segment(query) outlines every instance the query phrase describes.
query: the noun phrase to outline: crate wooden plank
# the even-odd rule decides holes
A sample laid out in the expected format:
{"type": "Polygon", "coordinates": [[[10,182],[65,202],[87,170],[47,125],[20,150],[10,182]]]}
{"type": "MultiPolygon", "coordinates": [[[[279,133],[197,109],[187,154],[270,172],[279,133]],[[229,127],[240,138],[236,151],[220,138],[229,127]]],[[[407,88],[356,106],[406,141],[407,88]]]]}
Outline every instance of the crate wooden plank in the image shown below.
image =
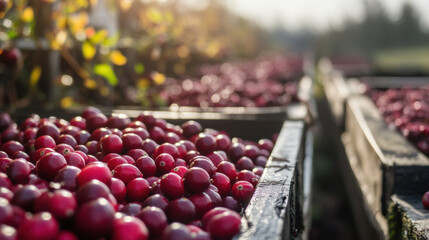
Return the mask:
{"type": "Polygon", "coordinates": [[[242,226],[241,233],[233,239],[290,239],[297,234],[299,230],[295,229],[296,223],[295,194],[295,169],[299,160],[305,126],[304,122],[290,121],[286,121],[283,126],[278,139],[258,185],[252,198],[244,213],[242,220],[242,226]]]}

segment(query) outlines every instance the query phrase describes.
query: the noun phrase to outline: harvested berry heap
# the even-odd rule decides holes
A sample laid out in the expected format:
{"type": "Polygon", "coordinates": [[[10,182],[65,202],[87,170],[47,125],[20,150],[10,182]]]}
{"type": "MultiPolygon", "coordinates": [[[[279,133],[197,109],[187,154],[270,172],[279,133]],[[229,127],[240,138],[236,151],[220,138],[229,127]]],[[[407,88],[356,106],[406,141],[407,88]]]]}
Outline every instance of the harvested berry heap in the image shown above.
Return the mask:
{"type": "Polygon", "coordinates": [[[400,132],[423,153],[429,156],[429,86],[425,86],[418,89],[403,87],[405,88],[382,90],[371,89],[367,92],[380,111],[386,123],[395,128],[400,132]]]}
{"type": "Polygon", "coordinates": [[[6,113],[0,114],[1,145],[0,151],[0,239],[70,240],[75,239],[166,239],[229,239],[239,232],[241,211],[250,200],[273,146],[273,142],[266,138],[257,143],[247,142],[236,138],[230,139],[226,134],[210,129],[203,129],[197,121],[189,121],[179,126],[173,125],[161,119],[155,119],[151,114],[142,114],[132,121],[127,115],[118,115],[108,118],[96,108],[90,107],[69,121],[56,118],[39,118],[36,114],[28,118],[19,125],[15,124],[6,113]]]}
{"type": "Polygon", "coordinates": [[[297,63],[281,56],[269,58],[265,58],[260,60],[235,63],[228,63],[203,68],[203,77],[196,79],[186,79],[182,80],[170,79],[161,93],[161,97],[167,101],[169,105],[175,104],[179,106],[212,107],[258,107],[285,106],[292,102],[299,101],[297,92],[298,82],[294,79],[290,80],[290,74],[297,72],[297,63]]]}

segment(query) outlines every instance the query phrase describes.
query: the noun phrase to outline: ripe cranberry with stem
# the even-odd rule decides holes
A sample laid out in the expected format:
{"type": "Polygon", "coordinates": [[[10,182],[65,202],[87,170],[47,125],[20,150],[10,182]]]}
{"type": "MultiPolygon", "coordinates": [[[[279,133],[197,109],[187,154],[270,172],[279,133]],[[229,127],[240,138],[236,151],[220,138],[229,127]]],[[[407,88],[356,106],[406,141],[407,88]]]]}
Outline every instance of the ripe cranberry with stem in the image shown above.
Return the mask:
{"type": "Polygon", "coordinates": [[[112,177],[112,174],[110,170],[107,166],[107,165],[101,162],[93,162],[95,163],[90,163],[85,166],[79,173],[76,178],[76,182],[78,186],[81,186],[86,183],[94,179],[96,179],[102,182],[107,185],[109,185],[112,177]]]}
{"type": "Polygon", "coordinates": [[[56,146],[56,142],[55,141],[51,136],[47,135],[42,135],[44,136],[40,136],[37,138],[36,139],[34,143],[34,146],[36,150],[42,148],[52,148],[52,149],[56,146]]]}
{"type": "Polygon", "coordinates": [[[78,168],[73,166],[66,166],[59,170],[54,179],[54,182],[56,182],[60,183],[61,188],[66,189],[70,191],[75,191],[77,186],[76,183],[77,175],[82,171],[78,168]]]}
{"type": "Polygon", "coordinates": [[[155,140],[149,139],[145,139],[143,142],[143,144],[142,149],[150,156],[152,156],[153,151],[155,150],[158,145],[159,144],[154,141],[155,140]]]}
{"type": "Polygon", "coordinates": [[[155,161],[150,157],[148,156],[141,156],[143,157],[138,158],[135,163],[135,166],[140,170],[144,177],[148,177],[153,176],[156,174],[157,168],[155,161]]]}
{"type": "Polygon", "coordinates": [[[187,240],[192,239],[192,235],[188,228],[184,224],[176,222],[172,222],[174,223],[169,224],[164,230],[161,236],[161,239],[164,240],[187,240]]]}
{"type": "Polygon", "coordinates": [[[195,139],[195,145],[197,150],[201,153],[205,155],[211,153],[216,150],[216,139],[212,135],[204,133],[201,133],[197,135],[199,136],[195,139]]]}
{"type": "Polygon", "coordinates": [[[170,199],[175,199],[179,198],[183,196],[185,191],[184,188],[184,184],[181,177],[178,175],[174,173],[166,173],[161,177],[160,186],[161,190],[164,195],[170,199]]]}
{"type": "Polygon", "coordinates": [[[174,167],[171,171],[173,173],[175,173],[179,175],[179,176],[183,178],[188,170],[188,168],[184,166],[178,166],[174,167]]]}
{"type": "Polygon", "coordinates": [[[212,218],[208,223],[206,229],[210,234],[212,238],[217,239],[230,239],[236,235],[240,231],[241,219],[239,215],[233,212],[226,212],[217,215],[212,218]]]}
{"type": "Polygon", "coordinates": [[[203,192],[201,193],[194,194],[189,197],[189,200],[194,204],[198,218],[201,218],[205,213],[213,208],[213,205],[211,199],[206,193],[203,192]]]}
{"type": "Polygon", "coordinates": [[[113,172],[113,177],[115,177],[121,180],[126,184],[127,184],[132,180],[139,177],[143,177],[143,175],[136,166],[126,163],[118,165],[112,172],[113,172]]]}
{"type": "Polygon", "coordinates": [[[142,220],[133,216],[123,216],[125,217],[116,218],[114,219],[112,232],[111,235],[111,239],[114,240],[120,240],[124,239],[135,240],[144,240],[149,239],[149,233],[148,229],[142,220]]]}
{"type": "Polygon", "coordinates": [[[237,172],[234,164],[230,162],[226,161],[225,161],[221,163],[217,166],[216,172],[219,172],[224,174],[230,178],[231,183],[234,183],[236,179],[237,175],[237,172]]]}
{"type": "Polygon", "coordinates": [[[43,156],[48,153],[51,152],[56,152],[51,148],[40,148],[33,154],[32,158],[32,162],[35,163],[43,156]]]}
{"type": "Polygon", "coordinates": [[[59,233],[59,225],[57,221],[50,213],[46,212],[41,212],[36,214],[28,220],[23,222],[18,229],[18,238],[24,240],[41,239],[48,240],[52,239],[56,239],[59,233]]]}
{"type": "Polygon", "coordinates": [[[121,153],[121,152],[123,148],[123,142],[121,138],[118,136],[113,134],[111,135],[107,135],[101,138],[100,141],[101,145],[101,149],[104,154],[113,153],[121,153]]]}
{"type": "Polygon", "coordinates": [[[8,164],[6,169],[6,173],[9,179],[15,184],[25,184],[28,180],[28,178],[31,172],[31,168],[29,162],[23,159],[15,159],[8,164]]]}
{"type": "Polygon", "coordinates": [[[210,184],[210,176],[207,172],[207,171],[199,167],[191,167],[185,174],[183,179],[184,185],[186,189],[189,193],[200,193],[206,190],[210,184]]]}
{"type": "Polygon", "coordinates": [[[150,188],[149,184],[146,179],[140,177],[132,180],[126,185],[127,191],[127,198],[130,202],[135,201],[140,202],[145,200],[150,193],[150,188]]]}
{"type": "Polygon", "coordinates": [[[137,216],[140,219],[145,223],[150,233],[150,236],[155,238],[161,235],[165,228],[166,228],[168,224],[168,220],[163,210],[157,207],[151,206],[147,206],[146,208],[145,206],[137,216]]]}
{"type": "Polygon", "coordinates": [[[187,223],[193,220],[196,216],[196,209],[193,203],[187,198],[182,197],[171,201],[170,202],[166,213],[170,221],[175,222],[187,223]]]}
{"type": "Polygon", "coordinates": [[[75,220],[74,224],[78,232],[85,236],[89,238],[96,238],[104,236],[107,236],[110,232],[113,226],[115,210],[108,200],[103,198],[100,198],[87,202],[80,207],[77,212],[75,216],[75,220]]]}
{"type": "Polygon", "coordinates": [[[174,167],[175,165],[175,161],[173,157],[170,154],[166,153],[162,153],[156,157],[154,161],[157,169],[158,174],[162,175],[163,174],[170,172],[174,167]]]}
{"type": "Polygon", "coordinates": [[[225,197],[226,196],[230,193],[231,187],[231,183],[229,177],[222,173],[218,172],[214,174],[210,182],[218,188],[218,192],[221,197],[225,197]]]}
{"type": "Polygon", "coordinates": [[[59,153],[64,156],[66,154],[74,151],[73,147],[70,146],[70,145],[63,143],[57,145],[52,149],[55,151],[59,153]]]}
{"type": "Polygon", "coordinates": [[[36,172],[39,177],[48,181],[52,181],[59,170],[66,166],[67,162],[63,155],[60,154],[56,152],[50,152],[41,157],[36,164],[36,172]]]}
{"type": "Polygon", "coordinates": [[[145,207],[151,206],[156,207],[161,209],[165,212],[169,204],[169,200],[164,196],[160,194],[155,194],[150,196],[143,202],[142,206],[145,207]]]}
{"type": "Polygon", "coordinates": [[[232,187],[231,192],[232,196],[238,201],[242,203],[246,203],[249,201],[253,194],[255,189],[254,190],[254,186],[250,183],[246,181],[237,181],[232,187]]]}

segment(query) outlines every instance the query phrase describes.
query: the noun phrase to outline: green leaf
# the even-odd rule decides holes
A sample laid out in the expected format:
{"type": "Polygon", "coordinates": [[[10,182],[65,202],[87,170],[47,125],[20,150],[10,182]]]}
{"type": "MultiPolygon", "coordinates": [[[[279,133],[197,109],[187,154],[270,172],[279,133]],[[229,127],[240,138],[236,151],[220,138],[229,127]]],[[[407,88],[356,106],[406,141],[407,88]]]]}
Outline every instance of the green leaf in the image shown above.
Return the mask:
{"type": "Polygon", "coordinates": [[[135,73],[139,74],[143,74],[145,69],[145,66],[141,63],[136,63],[134,66],[135,73]]]}
{"type": "Polygon", "coordinates": [[[9,30],[7,34],[9,39],[13,39],[17,37],[18,36],[18,32],[14,29],[10,29],[12,30],[9,30]]]}
{"type": "Polygon", "coordinates": [[[110,37],[106,38],[103,42],[103,46],[104,45],[108,47],[112,47],[116,45],[118,41],[120,36],[119,32],[116,33],[110,37]]]}
{"type": "Polygon", "coordinates": [[[108,64],[99,64],[94,66],[94,73],[103,77],[113,86],[116,86],[118,83],[118,79],[112,67],[108,64]]]}

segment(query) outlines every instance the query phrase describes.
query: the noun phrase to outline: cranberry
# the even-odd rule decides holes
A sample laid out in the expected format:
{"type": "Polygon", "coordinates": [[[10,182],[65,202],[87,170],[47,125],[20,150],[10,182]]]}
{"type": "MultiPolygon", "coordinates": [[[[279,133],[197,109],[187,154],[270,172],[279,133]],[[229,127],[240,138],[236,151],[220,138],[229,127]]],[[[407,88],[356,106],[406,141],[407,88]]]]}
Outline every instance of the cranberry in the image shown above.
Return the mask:
{"type": "Polygon", "coordinates": [[[160,180],[161,179],[155,176],[151,176],[149,177],[144,178],[148,181],[148,182],[151,187],[155,182],[159,182],[160,180]]]}
{"type": "Polygon", "coordinates": [[[59,225],[55,218],[49,213],[45,212],[41,212],[34,215],[30,220],[24,221],[18,229],[18,238],[24,240],[29,240],[36,239],[45,240],[56,239],[59,233],[59,225]]]}
{"type": "Polygon", "coordinates": [[[143,156],[139,158],[138,158],[135,163],[135,166],[140,170],[144,177],[154,176],[156,174],[157,168],[157,167],[154,160],[148,156],[143,156]]]}
{"type": "Polygon", "coordinates": [[[230,178],[231,183],[234,183],[236,179],[237,175],[237,172],[235,167],[233,163],[225,161],[221,163],[217,166],[216,172],[219,172],[224,174],[230,178]]]}
{"type": "Polygon", "coordinates": [[[195,135],[199,134],[202,130],[202,126],[198,122],[194,121],[190,120],[192,121],[188,121],[182,124],[181,127],[183,132],[182,133],[184,137],[189,138],[190,138],[195,135]]]}
{"type": "Polygon", "coordinates": [[[218,172],[214,174],[211,181],[213,185],[215,185],[218,189],[218,193],[223,197],[224,197],[230,193],[231,187],[231,183],[229,178],[225,174],[218,172]]]}
{"type": "Polygon", "coordinates": [[[54,151],[55,151],[61,154],[61,155],[65,155],[66,154],[74,151],[73,147],[72,147],[69,145],[64,143],[60,143],[62,144],[59,144],[54,147],[54,151]]]}
{"type": "Polygon", "coordinates": [[[189,199],[194,205],[196,209],[197,216],[200,218],[208,211],[213,208],[213,205],[210,196],[205,193],[198,193],[190,196],[189,199]]]}
{"type": "MultiPolygon", "coordinates": [[[[218,207],[223,205],[222,199],[218,192],[214,190],[209,187],[208,189],[204,191],[210,198],[212,202],[213,207],[218,207]]],[[[211,184],[210,186],[212,186],[211,184]]]]}
{"type": "Polygon", "coordinates": [[[30,141],[31,140],[35,140],[37,136],[37,134],[38,128],[28,128],[30,129],[26,129],[23,134],[23,142],[26,143],[30,141]]]}
{"type": "Polygon", "coordinates": [[[264,169],[263,167],[257,166],[253,168],[252,171],[255,175],[261,177],[263,173],[264,169]]]}
{"type": "Polygon", "coordinates": [[[217,151],[215,151],[207,155],[207,156],[211,161],[216,168],[221,162],[226,160],[223,156],[222,154],[217,151]]]}
{"type": "Polygon", "coordinates": [[[260,139],[258,142],[258,146],[260,149],[264,149],[268,151],[269,152],[271,152],[273,150],[274,144],[270,139],[260,139]]]}
{"type": "Polygon", "coordinates": [[[178,175],[174,173],[168,173],[166,174],[162,175],[160,184],[161,190],[167,198],[173,199],[180,198],[184,193],[184,184],[181,177],[178,175]]]}
{"type": "Polygon", "coordinates": [[[142,140],[148,139],[150,135],[149,136],[149,132],[146,129],[141,127],[136,127],[138,128],[128,128],[124,129],[123,134],[131,133],[138,135],[142,140]]]}
{"type": "Polygon", "coordinates": [[[140,149],[132,149],[127,152],[128,157],[129,156],[132,157],[135,161],[139,158],[144,156],[148,156],[148,155],[144,150],[140,149]]]}
{"type": "Polygon", "coordinates": [[[161,235],[165,228],[167,227],[168,223],[167,218],[163,210],[157,207],[152,206],[148,206],[144,208],[143,207],[142,211],[136,216],[144,222],[149,230],[150,234],[150,236],[155,238],[161,235]]]}
{"type": "Polygon", "coordinates": [[[159,194],[155,194],[151,196],[150,196],[143,202],[143,206],[145,207],[149,206],[153,206],[161,209],[165,212],[169,204],[169,200],[164,196],[159,194]]]}
{"type": "MultiPolygon", "coordinates": [[[[116,166],[127,163],[129,162],[124,158],[120,156],[118,156],[116,157],[110,158],[107,163],[107,167],[108,166],[110,170],[113,170],[116,166]]],[[[104,156],[103,161],[105,158],[104,156]]]]}
{"type": "Polygon", "coordinates": [[[64,155],[64,157],[66,160],[68,165],[77,167],[81,169],[82,168],[85,166],[85,161],[83,157],[79,154],[75,152],[71,152],[69,153],[64,155]]]}
{"type": "Polygon", "coordinates": [[[97,144],[98,146],[98,142],[96,141],[88,141],[85,146],[86,146],[88,150],[88,154],[96,155],[95,154],[97,153],[98,149],[97,144]]]}
{"type": "Polygon", "coordinates": [[[149,232],[145,224],[138,218],[131,216],[123,216],[125,217],[118,218],[114,220],[113,226],[113,230],[111,235],[111,239],[114,240],[120,240],[124,239],[135,240],[144,240],[149,239],[149,232]]]}
{"type": "Polygon", "coordinates": [[[146,129],[146,125],[141,121],[137,120],[132,121],[129,125],[128,123],[127,127],[132,128],[134,128],[141,127],[146,129]]]}
{"type": "Polygon", "coordinates": [[[122,158],[121,155],[120,155],[117,153],[110,153],[108,154],[103,156],[103,158],[101,160],[102,162],[107,163],[111,160],[110,159],[118,157],[122,158]]]}
{"type": "Polygon", "coordinates": [[[68,134],[64,134],[60,135],[56,142],[58,143],[56,144],[61,144],[63,143],[68,145],[72,147],[73,149],[77,144],[77,142],[74,137],[68,134]]]}
{"type": "Polygon", "coordinates": [[[119,153],[121,152],[123,148],[123,144],[122,139],[118,136],[113,134],[111,135],[107,135],[105,136],[100,139],[102,151],[106,154],[109,153],[119,153]]]}
{"type": "Polygon", "coordinates": [[[231,146],[231,140],[227,135],[223,134],[220,134],[216,136],[216,142],[217,150],[228,151],[231,146]]]}
{"type": "Polygon", "coordinates": [[[198,151],[203,154],[205,155],[210,153],[216,150],[216,139],[211,135],[204,133],[200,133],[196,139],[195,141],[195,145],[198,151]]]}
{"type": "Polygon", "coordinates": [[[1,150],[5,152],[8,156],[12,156],[15,152],[19,151],[23,151],[25,150],[23,145],[19,142],[18,141],[10,140],[2,145],[1,150]]]}
{"type": "Polygon", "coordinates": [[[138,216],[142,209],[142,206],[138,203],[129,203],[127,204],[119,211],[127,215],[132,216],[138,216]]]}
{"type": "Polygon", "coordinates": [[[16,240],[18,239],[17,234],[17,232],[15,228],[11,226],[5,225],[7,224],[1,224],[0,227],[0,239],[5,240],[16,240]]]}
{"type": "Polygon", "coordinates": [[[187,152],[184,158],[184,160],[188,162],[189,163],[191,163],[191,160],[194,160],[195,157],[200,156],[198,152],[193,150],[191,150],[187,152]]]}
{"type": "Polygon", "coordinates": [[[107,128],[103,127],[101,127],[96,129],[91,133],[90,138],[92,140],[99,141],[102,137],[113,134],[112,133],[112,131],[107,128]]]}
{"type": "Polygon", "coordinates": [[[61,154],[55,152],[51,152],[46,154],[40,158],[36,165],[36,172],[38,176],[48,181],[52,181],[59,170],[67,165],[67,161],[65,159],[61,154]]]}
{"type": "Polygon", "coordinates": [[[12,217],[8,223],[10,225],[16,228],[17,228],[24,222],[30,218],[30,215],[24,210],[20,207],[15,205],[12,205],[12,209],[13,213],[12,217]]]}
{"type": "Polygon", "coordinates": [[[79,116],[75,116],[77,117],[73,117],[70,121],[70,125],[73,126],[77,127],[81,129],[86,129],[86,119],[79,116]]]}
{"type": "Polygon", "coordinates": [[[260,150],[257,146],[253,145],[247,145],[246,144],[245,149],[244,155],[249,158],[253,160],[258,156],[260,155],[260,150]]]}
{"type": "Polygon", "coordinates": [[[160,154],[167,153],[173,157],[174,159],[178,158],[179,154],[179,152],[178,148],[174,145],[170,143],[165,143],[160,145],[155,148],[152,154],[152,157],[155,158],[159,156],[160,154]]]}
{"type": "Polygon", "coordinates": [[[261,155],[261,156],[256,157],[254,161],[254,163],[256,166],[265,167],[266,164],[268,159],[267,158],[267,157],[261,155]]]}
{"type": "Polygon", "coordinates": [[[115,210],[112,206],[106,199],[102,198],[98,198],[82,205],[78,210],[76,214],[75,221],[75,225],[78,231],[83,235],[88,237],[95,238],[105,236],[111,231],[113,225],[114,219],[115,210]]]}
{"type": "Polygon", "coordinates": [[[76,193],[76,198],[79,204],[82,204],[98,198],[103,198],[108,199],[108,196],[110,192],[110,189],[103,183],[98,180],[95,179],[90,181],[79,187],[76,193]]]}
{"type": "Polygon", "coordinates": [[[5,223],[7,223],[12,219],[13,215],[13,210],[12,206],[7,199],[1,198],[0,199],[0,225],[2,225],[5,223]]]}
{"type": "Polygon", "coordinates": [[[37,188],[41,190],[44,190],[49,188],[49,182],[45,180],[40,178],[36,175],[34,174],[30,174],[28,180],[28,184],[34,185],[37,188]]]}
{"type": "Polygon", "coordinates": [[[61,231],[58,236],[57,240],[78,240],[78,237],[73,233],[69,231],[61,231]]]}
{"type": "Polygon", "coordinates": [[[178,150],[178,157],[176,158],[184,158],[186,156],[187,150],[186,146],[183,143],[177,142],[174,144],[178,150]]]}
{"type": "Polygon", "coordinates": [[[0,187],[0,198],[3,198],[8,200],[9,201],[11,200],[14,195],[12,191],[5,187],[0,187]]]}
{"type": "Polygon", "coordinates": [[[90,106],[85,108],[81,115],[84,119],[87,119],[91,117],[92,116],[96,115],[97,113],[101,113],[101,112],[98,108],[90,106]]]}
{"type": "Polygon", "coordinates": [[[197,157],[199,158],[194,158],[194,159],[190,161],[192,162],[190,165],[191,168],[196,167],[202,168],[203,169],[208,173],[210,177],[215,173],[216,169],[216,168],[210,160],[208,160],[205,158],[197,157]]]}
{"type": "Polygon", "coordinates": [[[149,113],[144,112],[144,113],[141,114],[135,119],[142,122],[149,128],[152,128],[156,123],[156,119],[149,113]]]}
{"type": "Polygon", "coordinates": [[[56,125],[52,123],[48,122],[45,123],[40,125],[37,133],[37,137],[43,136],[44,135],[48,135],[52,137],[55,141],[59,136],[60,135],[60,131],[56,125]]]}
{"type": "Polygon", "coordinates": [[[258,181],[258,179],[256,175],[251,171],[247,170],[241,170],[237,175],[237,181],[246,181],[250,183],[255,187],[258,181]]]}
{"type": "Polygon", "coordinates": [[[236,161],[241,158],[244,154],[245,148],[243,144],[236,142],[232,144],[232,145],[228,151],[229,152],[227,152],[230,159],[235,162],[236,161]]]}
{"type": "Polygon", "coordinates": [[[127,194],[127,190],[126,186],[122,181],[122,180],[112,177],[111,180],[110,187],[109,185],[110,191],[119,203],[120,203],[124,202],[127,194]]]}
{"type": "Polygon", "coordinates": [[[242,204],[236,200],[236,199],[231,196],[227,196],[222,199],[224,207],[232,210],[238,213],[240,213],[242,209],[242,204]]]}
{"type": "Polygon", "coordinates": [[[183,179],[183,181],[187,191],[191,193],[200,193],[207,189],[207,188],[210,184],[210,177],[208,173],[203,169],[199,167],[191,167],[186,173],[183,179]]]}
{"type": "Polygon", "coordinates": [[[230,239],[240,231],[241,220],[239,215],[233,212],[224,212],[213,217],[207,224],[207,230],[210,234],[212,238],[217,239],[230,239]]]}
{"type": "Polygon", "coordinates": [[[126,185],[127,191],[127,199],[130,201],[143,201],[149,195],[150,191],[150,187],[148,182],[143,178],[136,178],[132,180],[126,185]]]}
{"type": "Polygon", "coordinates": [[[67,190],[61,189],[54,192],[44,192],[35,202],[35,211],[47,211],[49,212],[58,219],[69,218],[73,216],[75,212],[77,207],[77,203],[75,198],[73,194],[67,190]]]}
{"type": "Polygon", "coordinates": [[[157,170],[158,173],[162,175],[162,174],[170,172],[174,167],[175,165],[175,161],[173,157],[170,154],[166,153],[162,153],[155,158],[155,162],[157,170]]]}
{"type": "Polygon", "coordinates": [[[174,144],[178,142],[179,140],[180,142],[180,138],[176,133],[170,132],[168,132],[165,137],[164,141],[167,143],[174,144]]]}
{"type": "Polygon", "coordinates": [[[141,148],[143,143],[141,137],[136,134],[132,133],[127,133],[123,135],[122,138],[124,149],[126,151],[133,149],[141,148]]]}
{"type": "Polygon", "coordinates": [[[9,127],[12,122],[10,115],[7,113],[0,113],[0,131],[3,131],[9,127]]]}
{"type": "Polygon", "coordinates": [[[195,205],[187,198],[182,198],[184,197],[170,201],[170,202],[166,212],[169,220],[183,223],[187,223],[193,220],[196,216],[196,210],[195,205]]]}
{"type": "Polygon", "coordinates": [[[214,208],[213,208],[207,212],[206,212],[202,218],[202,225],[204,229],[208,226],[207,225],[213,218],[214,217],[220,214],[227,212],[231,212],[231,210],[227,208],[223,207],[216,207],[214,208]]]}
{"type": "Polygon", "coordinates": [[[26,183],[31,172],[31,168],[29,162],[23,159],[15,159],[8,164],[6,171],[8,178],[15,184],[22,184],[26,183]]]}
{"type": "Polygon", "coordinates": [[[2,151],[0,151],[0,158],[8,158],[9,156],[6,152],[2,151]]]}
{"type": "Polygon", "coordinates": [[[0,159],[0,172],[6,172],[7,168],[7,166],[8,166],[11,161],[12,163],[12,159],[7,157],[3,157],[1,158],[0,159]]]}
{"type": "Polygon", "coordinates": [[[34,186],[32,185],[26,185],[16,190],[16,191],[11,201],[12,204],[19,206],[24,209],[28,211],[32,211],[34,203],[39,196],[41,195],[41,191],[34,186]]]}
{"type": "Polygon", "coordinates": [[[51,136],[47,135],[45,135],[38,137],[35,141],[34,146],[36,150],[42,148],[54,148],[56,146],[56,142],[55,141],[51,136]]]}
{"type": "Polygon", "coordinates": [[[65,166],[57,173],[54,179],[54,181],[60,183],[61,187],[68,190],[73,191],[76,189],[76,179],[81,170],[79,168],[72,166],[65,166]]]}
{"type": "Polygon", "coordinates": [[[11,158],[14,159],[20,158],[24,159],[28,161],[30,161],[30,158],[26,152],[20,151],[15,152],[14,154],[12,154],[11,158]]]}
{"type": "Polygon", "coordinates": [[[422,203],[424,207],[424,208],[429,209],[429,191],[425,193],[422,198],[422,203]]]}
{"type": "Polygon", "coordinates": [[[77,143],[77,144],[81,145],[80,144],[84,145],[85,144],[90,140],[91,136],[91,135],[88,131],[84,130],[80,130],[80,131],[73,135],[73,136],[75,139],[77,143]]]}
{"type": "Polygon", "coordinates": [[[105,126],[107,119],[105,115],[101,113],[97,113],[86,119],[87,128],[91,131],[93,131],[98,128],[105,126]]]}
{"type": "Polygon", "coordinates": [[[152,155],[153,151],[155,150],[158,145],[154,140],[150,139],[146,139],[143,141],[143,145],[142,148],[148,155],[152,155]]]}
{"type": "Polygon", "coordinates": [[[171,171],[172,173],[176,173],[177,174],[181,177],[183,178],[188,170],[188,168],[184,166],[180,166],[173,168],[171,171]]]}
{"type": "Polygon", "coordinates": [[[231,192],[232,196],[238,201],[243,203],[247,203],[253,195],[254,189],[253,185],[247,181],[237,181],[232,187],[231,192]]]}
{"type": "Polygon", "coordinates": [[[112,128],[116,128],[121,130],[127,127],[131,122],[131,120],[127,115],[123,114],[117,114],[112,116],[107,120],[106,125],[107,127],[112,128]]]}
{"type": "Polygon", "coordinates": [[[164,137],[165,139],[166,134],[162,128],[156,126],[149,130],[149,132],[150,138],[154,140],[156,143],[160,144],[164,142],[164,137]]]}
{"type": "Polygon", "coordinates": [[[86,183],[94,179],[96,179],[106,184],[106,185],[110,185],[112,174],[108,167],[104,164],[100,162],[95,162],[85,166],[77,176],[76,180],[79,187],[86,183]]]}
{"type": "Polygon", "coordinates": [[[191,233],[187,227],[186,226],[186,225],[179,223],[175,222],[173,223],[172,223],[165,228],[161,236],[161,240],[187,240],[192,239],[192,237],[191,233]]]}
{"type": "Polygon", "coordinates": [[[127,184],[132,180],[139,177],[142,177],[143,175],[136,166],[126,163],[119,165],[113,170],[113,177],[115,177],[121,180],[126,184],[127,184]]]}
{"type": "Polygon", "coordinates": [[[51,152],[56,152],[51,148],[42,148],[38,149],[33,155],[32,158],[32,162],[35,163],[43,156],[48,153],[51,152]]]}
{"type": "Polygon", "coordinates": [[[177,167],[182,166],[186,167],[188,166],[186,162],[186,161],[180,158],[178,158],[177,160],[176,158],[175,165],[177,167]]]}

